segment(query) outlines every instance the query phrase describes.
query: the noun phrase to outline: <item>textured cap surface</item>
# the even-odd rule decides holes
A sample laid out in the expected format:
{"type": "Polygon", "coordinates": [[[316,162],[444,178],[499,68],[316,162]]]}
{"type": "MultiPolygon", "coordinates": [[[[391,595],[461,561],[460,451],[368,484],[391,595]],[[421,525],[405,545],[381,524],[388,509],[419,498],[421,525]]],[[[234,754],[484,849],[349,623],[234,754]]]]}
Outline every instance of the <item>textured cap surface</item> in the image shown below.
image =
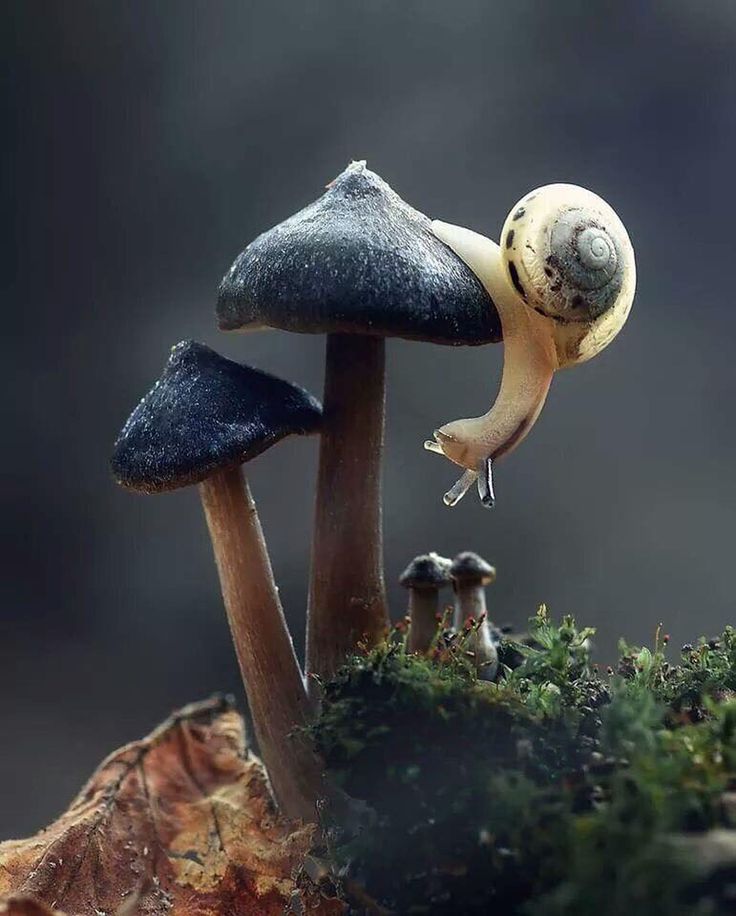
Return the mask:
{"type": "Polygon", "coordinates": [[[457,555],[452,563],[450,574],[456,581],[472,582],[477,580],[483,584],[489,584],[496,579],[496,570],[476,553],[468,551],[457,555]]]}
{"type": "Polygon", "coordinates": [[[225,359],[205,345],[186,340],[176,345],[160,378],[131,414],[115,444],[111,465],[114,476],[122,486],[146,492],[169,490],[199,482],[219,469],[247,462],[286,436],[317,431],[321,421],[321,404],[305,390],[264,372],[225,359]]]}
{"type": "Polygon", "coordinates": [[[399,577],[399,584],[409,588],[439,588],[450,582],[450,560],[442,557],[435,553],[415,557],[399,577]]]}
{"type": "Polygon", "coordinates": [[[316,333],[353,333],[420,340],[449,345],[480,344],[501,340],[501,328],[496,309],[482,284],[465,264],[431,232],[430,220],[403,201],[379,176],[357,161],[340,174],[317,201],[254,240],[238,257],[221,283],[217,312],[220,327],[225,330],[272,327],[290,331],[316,333]]]}

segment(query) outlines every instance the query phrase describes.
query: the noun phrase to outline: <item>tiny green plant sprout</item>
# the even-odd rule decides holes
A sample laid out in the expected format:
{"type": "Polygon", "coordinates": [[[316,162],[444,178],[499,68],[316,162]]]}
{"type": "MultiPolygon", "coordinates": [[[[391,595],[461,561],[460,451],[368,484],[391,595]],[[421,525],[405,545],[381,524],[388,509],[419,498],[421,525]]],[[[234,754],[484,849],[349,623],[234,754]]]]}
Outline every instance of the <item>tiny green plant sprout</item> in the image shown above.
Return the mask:
{"type": "Polygon", "coordinates": [[[445,496],[445,504],[453,507],[476,481],[482,503],[492,507],[494,499],[492,464],[523,441],[540,414],[555,370],[587,361],[609,344],[625,323],[633,301],[636,278],[634,252],[623,224],[609,205],[595,194],[573,185],[553,184],[528,193],[510,212],[502,229],[500,245],[468,229],[437,221],[432,224],[433,231],[462,258],[483,283],[499,315],[503,331],[504,363],[500,392],[492,408],[483,416],[451,422],[439,428],[424,447],[442,455],[466,470],[445,496]]]}

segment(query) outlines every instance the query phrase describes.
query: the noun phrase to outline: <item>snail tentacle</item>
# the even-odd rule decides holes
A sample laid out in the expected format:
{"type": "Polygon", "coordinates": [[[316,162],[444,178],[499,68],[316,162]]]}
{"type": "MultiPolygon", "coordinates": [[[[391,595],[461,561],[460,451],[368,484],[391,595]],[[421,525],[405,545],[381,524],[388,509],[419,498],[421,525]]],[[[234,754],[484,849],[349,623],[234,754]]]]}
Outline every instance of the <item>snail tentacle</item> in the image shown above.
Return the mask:
{"type": "Polygon", "coordinates": [[[478,478],[478,474],[475,470],[466,469],[462,475],[450,489],[443,495],[443,501],[448,507],[452,507],[459,502],[478,478]]]}
{"type": "Polygon", "coordinates": [[[487,508],[492,508],[495,504],[495,494],[493,482],[493,458],[487,458],[481,471],[479,472],[477,480],[479,497],[483,506],[487,508]]]}

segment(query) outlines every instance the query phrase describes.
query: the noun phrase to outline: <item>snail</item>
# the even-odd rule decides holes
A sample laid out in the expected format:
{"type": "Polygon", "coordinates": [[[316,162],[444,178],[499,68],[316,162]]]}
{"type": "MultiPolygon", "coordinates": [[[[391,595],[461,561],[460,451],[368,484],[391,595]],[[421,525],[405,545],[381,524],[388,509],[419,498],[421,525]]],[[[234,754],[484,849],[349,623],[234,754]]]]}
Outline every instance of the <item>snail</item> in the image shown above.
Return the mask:
{"type": "Polygon", "coordinates": [[[492,464],[519,444],[527,436],[542,410],[554,371],[589,360],[606,347],[621,329],[629,314],[635,291],[635,255],[625,227],[611,207],[594,193],[570,184],[552,184],[530,192],[511,210],[503,226],[500,245],[471,230],[438,221],[432,223],[433,232],[463,260],[483,283],[498,311],[503,331],[504,361],[500,391],[491,409],[483,416],[451,422],[439,428],[424,446],[466,469],[443,499],[448,506],[454,506],[476,481],[483,505],[494,505],[492,464]]]}

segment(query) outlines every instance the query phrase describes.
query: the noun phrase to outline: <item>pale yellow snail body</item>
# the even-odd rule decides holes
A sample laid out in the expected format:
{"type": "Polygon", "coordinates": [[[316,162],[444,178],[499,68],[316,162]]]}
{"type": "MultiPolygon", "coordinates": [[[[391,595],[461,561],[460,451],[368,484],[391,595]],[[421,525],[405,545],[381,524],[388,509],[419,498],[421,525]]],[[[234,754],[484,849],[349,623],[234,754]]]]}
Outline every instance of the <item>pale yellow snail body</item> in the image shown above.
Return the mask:
{"type": "Polygon", "coordinates": [[[491,409],[483,416],[451,422],[438,429],[425,447],[446,457],[467,470],[445,497],[447,505],[454,505],[477,480],[482,503],[493,505],[492,462],[511,451],[524,439],[540,414],[555,370],[589,360],[611,342],[627,319],[634,296],[636,275],[633,249],[625,228],[611,206],[593,193],[572,185],[554,184],[530,192],[512,209],[503,226],[500,245],[473,231],[438,221],[432,223],[434,233],[460,256],[484,284],[498,311],[503,330],[504,362],[500,391],[491,409]]]}

